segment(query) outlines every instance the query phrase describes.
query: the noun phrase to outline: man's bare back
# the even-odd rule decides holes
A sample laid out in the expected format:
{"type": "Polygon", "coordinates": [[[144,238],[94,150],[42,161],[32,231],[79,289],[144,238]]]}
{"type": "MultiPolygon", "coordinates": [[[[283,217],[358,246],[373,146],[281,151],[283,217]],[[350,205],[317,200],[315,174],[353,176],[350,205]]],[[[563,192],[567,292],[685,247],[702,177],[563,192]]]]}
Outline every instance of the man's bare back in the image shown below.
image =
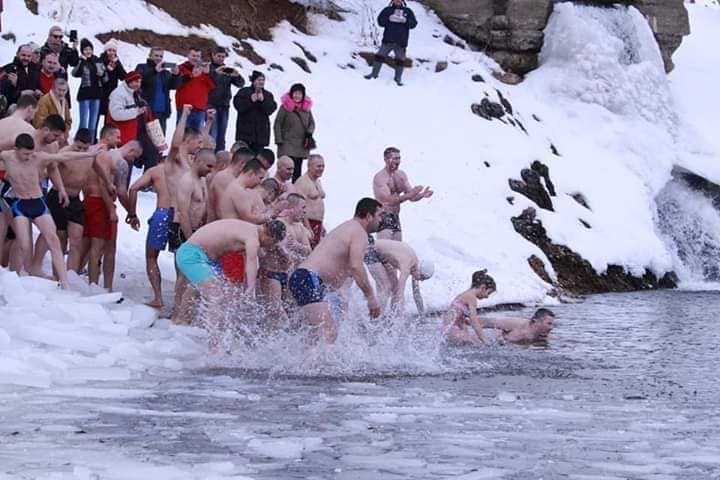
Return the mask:
{"type": "Polygon", "coordinates": [[[215,260],[222,256],[228,252],[248,252],[252,251],[256,254],[259,247],[259,226],[235,219],[223,219],[207,224],[192,235],[188,242],[194,244],[203,248],[210,258],[215,260]]]}

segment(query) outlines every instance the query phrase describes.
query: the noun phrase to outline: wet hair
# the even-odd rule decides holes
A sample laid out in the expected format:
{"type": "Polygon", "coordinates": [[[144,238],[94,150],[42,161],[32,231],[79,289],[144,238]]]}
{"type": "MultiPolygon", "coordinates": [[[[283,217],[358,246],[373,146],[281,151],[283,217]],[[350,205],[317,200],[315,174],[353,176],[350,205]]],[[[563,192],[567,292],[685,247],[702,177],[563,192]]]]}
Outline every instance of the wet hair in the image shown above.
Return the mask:
{"type": "Polygon", "coordinates": [[[34,95],[30,94],[22,94],[16,103],[18,109],[23,109],[31,107],[37,107],[38,102],[34,95]]]}
{"type": "Polygon", "coordinates": [[[286,226],[282,221],[278,220],[271,220],[263,224],[266,233],[273,238],[276,242],[280,242],[285,238],[286,234],[286,226]]]}
{"type": "Polygon", "coordinates": [[[183,137],[183,141],[187,141],[188,139],[196,137],[201,136],[201,132],[196,128],[192,127],[186,127],[185,130],[183,137]]]}
{"type": "Polygon", "coordinates": [[[260,186],[271,194],[273,200],[278,197],[281,192],[280,184],[275,179],[271,178],[266,178],[268,179],[263,180],[260,186]]]}
{"type": "Polygon", "coordinates": [[[253,151],[245,147],[241,147],[233,153],[230,164],[237,164],[241,162],[247,162],[252,159],[253,159],[254,155],[253,151]]]}
{"type": "Polygon", "coordinates": [[[262,158],[267,164],[267,169],[271,168],[275,162],[276,158],[274,152],[267,148],[263,148],[257,153],[257,157],[262,158]]]}
{"type": "Polygon", "coordinates": [[[374,199],[366,197],[362,199],[357,203],[355,211],[355,218],[364,218],[368,215],[374,215],[380,207],[382,209],[382,204],[378,201],[374,199]]]}
{"type": "Polygon", "coordinates": [[[542,318],[546,316],[549,316],[554,318],[555,316],[554,312],[546,308],[540,308],[534,313],[530,320],[530,323],[534,323],[542,318]]]}
{"type": "Polygon", "coordinates": [[[300,201],[304,201],[306,200],[305,196],[302,195],[298,193],[289,193],[286,198],[289,206],[293,206],[297,205],[300,201]]]}
{"type": "Polygon", "coordinates": [[[86,128],[79,128],[74,137],[74,142],[80,142],[88,144],[92,144],[92,139],[91,137],[90,130],[86,128]]]}
{"type": "Polygon", "coordinates": [[[484,286],[490,290],[496,290],[496,285],[495,281],[492,276],[488,274],[486,269],[482,269],[484,270],[477,271],[473,273],[471,283],[471,288],[478,288],[484,286]]]}
{"type": "Polygon", "coordinates": [[[119,131],[119,129],[116,125],[112,124],[105,124],[101,130],[100,131],[100,138],[104,138],[105,137],[109,134],[114,131],[119,131]]]}
{"type": "Polygon", "coordinates": [[[383,155],[385,159],[389,158],[392,154],[396,153],[400,153],[400,150],[396,147],[391,146],[389,147],[388,147],[384,150],[383,155]]]}
{"type": "Polygon", "coordinates": [[[21,149],[34,150],[35,144],[33,137],[31,135],[23,133],[17,136],[14,144],[16,149],[21,149]]]}
{"type": "Polygon", "coordinates": [[[244,167],[242,168],[241,173],[245,173],[252,172],[256,173],[262,170],[266,170],[260,161],[255,158],[252,158],[246,162],[244,167]]]}
{"type": "Polygon", "coordinates": [[[64,133],[66,131],[66,127],[65,120],[59,115],[55,114],[51,114],[44,120],[42,124],[42,128],[46,128],[51,131],[59,131],[64,133]]]}

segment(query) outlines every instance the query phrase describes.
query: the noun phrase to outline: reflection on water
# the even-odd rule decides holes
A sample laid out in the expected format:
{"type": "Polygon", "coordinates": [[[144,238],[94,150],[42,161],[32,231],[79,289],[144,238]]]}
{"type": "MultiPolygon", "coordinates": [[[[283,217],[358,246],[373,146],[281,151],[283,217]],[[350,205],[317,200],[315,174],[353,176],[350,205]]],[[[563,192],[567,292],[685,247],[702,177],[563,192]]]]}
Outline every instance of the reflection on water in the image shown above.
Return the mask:
{"type": "Polygon", "coordinates": [[[115,478],[132,478],[389,479],[411,478],[512,479],[706,479],[720,476],[720,429],[717,418],[720,408],[718,325],[720,294],[715,292],[652,292],[591,297],[585,303],[558,306],[556,327],[547,347],[438,348],[425,343],[437,326],[419,323],[411,327],[410,348],[401,339],[380,337],[372,345],[356,339],[352,354],[339,352],[334,360],[346,358],[353,367],[304,376],[300,366],[288,368],[288,339],[272,340],[263,359],[261,344],[232,358],[229,365],[162,378],[152,377],[122,385],[103,383],[75,389],[59,388],[44,394],[0,395],[0,466],[13,478],[115,478]],[[394,348],[387,365],[376,356],[394,348]],[[240,358],[253,361],[240,370],[240,358]]]}

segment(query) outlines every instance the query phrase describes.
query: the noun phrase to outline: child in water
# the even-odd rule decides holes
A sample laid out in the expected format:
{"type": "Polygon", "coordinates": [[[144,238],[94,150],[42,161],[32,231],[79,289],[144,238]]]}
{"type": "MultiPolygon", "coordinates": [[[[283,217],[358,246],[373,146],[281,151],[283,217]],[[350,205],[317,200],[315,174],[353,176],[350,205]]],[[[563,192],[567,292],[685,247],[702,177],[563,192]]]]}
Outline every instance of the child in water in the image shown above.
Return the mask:
{"type": "Polygon", "coordinates": [[[496,285],[494,279],[487,274],[487,270],[473,272],[470,288],[457,296],[444,316],[443,323],[443,333],[452,344],[481,344],[488,342],[483,333],[483,326],[477,315],[477,300],[486,298],[496,291],[496,285]],[[472,331],[466,327],[472,327],[472,331]]]}

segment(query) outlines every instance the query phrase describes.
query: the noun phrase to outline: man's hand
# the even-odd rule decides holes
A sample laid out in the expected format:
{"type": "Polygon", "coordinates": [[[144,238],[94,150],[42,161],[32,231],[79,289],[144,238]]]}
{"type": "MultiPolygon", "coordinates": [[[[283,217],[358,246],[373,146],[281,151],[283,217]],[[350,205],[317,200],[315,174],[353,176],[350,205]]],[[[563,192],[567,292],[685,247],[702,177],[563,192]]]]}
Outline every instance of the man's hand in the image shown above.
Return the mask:
{"type": "Polygon", "coordinates": [[[136,214],[130,215],[132,214],[127,214],[125,221],[126,223],[130,225],[133,230],[138,231],[140,227],[140,223],[139,219],[136,214]]]}
{"type": "Polygon", "coordinates": [[[182,115],[187,117],[188,116],[189,116],[193,108],[192,105],[184,104],[183,106],[182,115]]]}
{"type": "Polygon", "coordinates": [[[63,189],[58,192],[58,200],[61,205],[65,208],[69,207],[70,201],[67,192],[63,189]]]}
{"type": "Polygon", "coordinates": [[[155,71],[158,72],[158,73],[163,71],[164,70],[163,66],[163,62],[158,62],[155,66],[155,71]]]}
{"type": "Polygon", "coordinates": [[[171,73],[174,75],[178,75],[179,73],[179,67],[176,65],[171,69],[171,73]]]}
{"type": "Polygon", "coordinates": [[[370,317],[373,318],[377,318],[380,316],[381,312],[381,308],[376,298],[374,297],[373,297],[367,300],[367,301],[370,317]]]}
{"type": "Polygon", "coordinates": [[[119,220],[117,214],[115,210],[111,210],[113,211],[110,211],[109,218],[111,223],[118,223],[119,220]]]}
{"type": "Polygon", "coordinates": [[[115,185],[113,184],[111,184],[106,186],[106,189],[111,198],[115,198],[117,193],[117,189],[115,185]]]}
{"type": "Polygon", "coordinates": [[[17,85],[18,77],[17,73],[9,73],[7,76],[7,77],[15,88],[17,85]]]}
{"type": "Polygon", "coordinates": [[[207,120],[205,121],[209,122],[213,121],[215,118],[216,114],[216,110],[214,109],[208,109],[206,113],[207,120]]]}

